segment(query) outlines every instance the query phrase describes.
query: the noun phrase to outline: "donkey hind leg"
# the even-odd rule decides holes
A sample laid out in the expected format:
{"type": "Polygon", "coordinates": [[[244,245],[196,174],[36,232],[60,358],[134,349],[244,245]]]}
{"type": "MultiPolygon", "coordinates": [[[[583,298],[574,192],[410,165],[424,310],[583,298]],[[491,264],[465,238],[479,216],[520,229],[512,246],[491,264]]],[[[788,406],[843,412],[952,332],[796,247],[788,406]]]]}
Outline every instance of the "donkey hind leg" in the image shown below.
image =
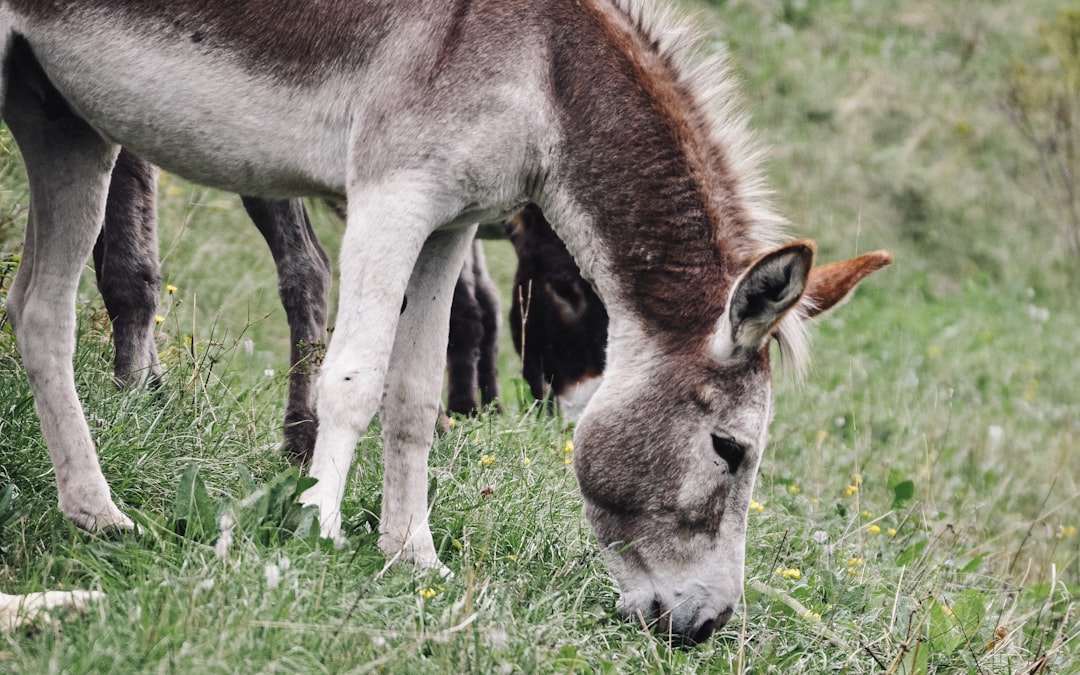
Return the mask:
{"type": "Polygon", "coordinates": [[[473,244],[474,273],[475,279],[475,293],[482,317],[483,333],[477,366],[477,375],[482,405],[487,406],[493,403],[501,413],[502,408],[499,397],[497,369],[499,328],[501,310],[498,290],[487,268],[481,242],[477,239],[473,244]]]}
{"type": "Polygon", "coordinates": [[[160,290],[161,274],[158,253],[157,220],[157,167],[122,150],[112,174],[103,226],[93,250],[96,278],[111,321],[115,351],[114,374],[118,386],[136,386],[148,380],[157,383],[163,375],[154,338],[155,315],[160,290]]]}
{"type": "Polygon", "coordinates": [[[446,352],[448,393],[447,408],[450,413],[465,415],[477,413],[480,407],[478,373],[478,365],[484,327],[481,307],[476,295],[473,252],[470,248],[454,287],[449,320],[449,338],[446,352]]]}
{"type": "Polygon", "coordinates": [[[34,62],[24,54],[12,61],[13,76],[3,114],[24,156],[30,190],[30,209],[22,263],[8,298],[9,316],[14,328],[57,481],[60,510],[80,528],[96,530],[113,527],[129,529],[134,525],[114,504],[95,451],[74,384],[75,308],[78,281],[102,222],[110,173],[118,150],[71,113],[40,74],[34,62]],[[24,78],[37,79],[29,87],[24,78]]]}
{"type": "Polygon", "coordinates": [[[438,559],[428,521],[428,460],[438,413],[449,326],[450,299],[475,227],[469,229],[435,233],[425,244],[409,282],[408,293],[409,303],[398,323],[381,410],[385,448],[385,462],[379,547],[390,558],[399,557],[449,573],[438,559]]]}
{"type": "MultiPolygon", "coordinates": [[[[309,474],[319,482],[301,495],[301,502],[319,506],[321,535],[341,541],[341,504],[357,440],[372,419],[380,403],[398,321],[410,276],[429,234],[460,211],[460,206],[452,203],[445,211],[427,199],[431,186],[397,181],[373,185],[370,189],[351,190],[348,196],[348,223],[339,254],[340,299],[335,330],[316,384],[319,427],[309,474]]],[[[441,371],[430,376],[441,378],[441,371]]],[[[439,351],[445,352],[445,341],[439,351]]]]}
{"type": "Polygon", "coordinates": [[[330,263],[311,226],[302,199],[270,200],[243,196],[244,207],[269,246],[277,268],[279,294],[285,311],[290,330],[290,373],[284,427],[284,452],[294,464],[303,465],[310,461],[315,447],[317,420],[313,390],[313,380],[325,346],[331,273],[330,263]]]}

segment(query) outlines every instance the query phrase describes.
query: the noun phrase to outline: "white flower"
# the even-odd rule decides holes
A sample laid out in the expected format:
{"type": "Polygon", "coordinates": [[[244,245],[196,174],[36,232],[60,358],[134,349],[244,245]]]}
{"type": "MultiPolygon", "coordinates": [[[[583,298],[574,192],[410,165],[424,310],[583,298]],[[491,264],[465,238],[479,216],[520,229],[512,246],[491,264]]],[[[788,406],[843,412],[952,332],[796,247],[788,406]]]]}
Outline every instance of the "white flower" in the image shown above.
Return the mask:
{"type": "Polygon", "coordinates": [[[268,588],[273,589],[277,588],[279,586],[281,578],[281,571],[277,564],[269,563],[264,566],[264,577],[268,588]]]}
{"type": "Polygon", "coordinates": [[[215,555],[220,559],[226,558],[233,542],[233,538],[232,531],[235,524],[231,512],[225,512],[219,519],[219,528],[220,532],[219,537],[215,545],[215,555]]]}

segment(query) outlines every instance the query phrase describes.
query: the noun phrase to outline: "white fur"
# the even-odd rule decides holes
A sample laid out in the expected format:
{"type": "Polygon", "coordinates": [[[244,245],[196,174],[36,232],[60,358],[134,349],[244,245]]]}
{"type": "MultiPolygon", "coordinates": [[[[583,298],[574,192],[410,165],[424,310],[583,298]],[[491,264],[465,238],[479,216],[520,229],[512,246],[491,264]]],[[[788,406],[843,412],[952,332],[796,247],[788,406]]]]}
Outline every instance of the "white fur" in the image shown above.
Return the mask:
{"type": "Polygon", "coordinates": [[[65,608],[85,612],[88,608],[90,603],[99,601],[104,598],[104,593],[97,591],[74,590],[76,591],[48,591],[32,593],[24,595],[12,595],[0,593],[0,632],[9,632],[38,619],[49,619],[49,610],[65,608]]]}
{"type": "Polygon", "coordinates": [[[602,375],[588,378],[567,387],[565,391],[557,397],[560,413],[568,420],[572,422],[578,421],[584,413],[587,405],[596,391],[601,386],[603,379],[602,375]]]}

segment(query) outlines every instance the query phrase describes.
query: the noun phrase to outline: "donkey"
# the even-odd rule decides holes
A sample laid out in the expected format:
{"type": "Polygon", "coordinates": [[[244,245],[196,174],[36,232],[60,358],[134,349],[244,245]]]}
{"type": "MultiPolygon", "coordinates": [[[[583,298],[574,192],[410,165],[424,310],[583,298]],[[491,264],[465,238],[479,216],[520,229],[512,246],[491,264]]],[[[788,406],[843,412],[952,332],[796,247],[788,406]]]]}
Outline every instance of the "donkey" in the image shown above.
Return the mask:
{"type": "Polygon", "coordinates": [[[577,421],[602,380],[607,340],[608,316],[600,299],[590,284],[584,280],[573,258],[538,208],[531,204],[506,221],[507,231],[518,258],[512,293],[510,319],[512,342],[522,361],[523,375],[534,398],[539,401],[555,400],[562,414],[570,421],[577,421]]]}
{"type": "Polygon", "coordinates": [[[428,522],[427,463],[440,393],[452,291],[477,222],[497,222],[530,202],[540,206],[610,313],[606,374],[575,429],[575,467],[585,511],[620,589],[619,610],[696,643],[729,620],[741,592],[748,506],[772,413],[770,340],[777,338],[785,361],[797,366],[807,355],[804,320],[838,303],[864,277],[892,260],[880,251],[814,270],[814,245],[806,239],[780,244],[783,221],[768,205],[745,123],[732,104],[731,78],[714,59],[698,62],[692,33],[638,0],[485,0],[450,2],[335,0],[301,5],[244,0],[145,2],[134,0],[0,0],[3,114],[26,160],[31,205],[23,262],[9,294],[9,310],[55,471],[61,511],[83,528],[133,527],[109,494],[74,385],[73,366],[76,285],[102,221],[109,177],[120,145],[178,175],[235,192],[272,198],[312,195],[346,200],[348,224],[339,254],[341,294],[337,320],[317,384],[319,430],[309,474],[318,480],[300,499],[319,508],[321,535],[341,539],[341,504],[357,440],[379,411],[386,445],[379,546],[387,555],[442,569],[428,522]]]}

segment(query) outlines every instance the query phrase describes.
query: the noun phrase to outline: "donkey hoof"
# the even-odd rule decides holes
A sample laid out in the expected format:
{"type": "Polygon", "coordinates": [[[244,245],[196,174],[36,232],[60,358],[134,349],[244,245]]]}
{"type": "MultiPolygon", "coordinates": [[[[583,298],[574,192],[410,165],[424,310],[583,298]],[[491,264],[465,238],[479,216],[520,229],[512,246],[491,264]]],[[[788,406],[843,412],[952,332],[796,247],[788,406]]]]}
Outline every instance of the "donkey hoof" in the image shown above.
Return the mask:
{"type": "Polygon", "coordinates": [[[114,505],[110,504],[109,508],[96,512],[80,510],[75,513],[65,513],[74,524],[81,529],[95,534],[115,531],[126,532],[137,531],[136,526],[133,521],[121,512],[114,505]]]}

